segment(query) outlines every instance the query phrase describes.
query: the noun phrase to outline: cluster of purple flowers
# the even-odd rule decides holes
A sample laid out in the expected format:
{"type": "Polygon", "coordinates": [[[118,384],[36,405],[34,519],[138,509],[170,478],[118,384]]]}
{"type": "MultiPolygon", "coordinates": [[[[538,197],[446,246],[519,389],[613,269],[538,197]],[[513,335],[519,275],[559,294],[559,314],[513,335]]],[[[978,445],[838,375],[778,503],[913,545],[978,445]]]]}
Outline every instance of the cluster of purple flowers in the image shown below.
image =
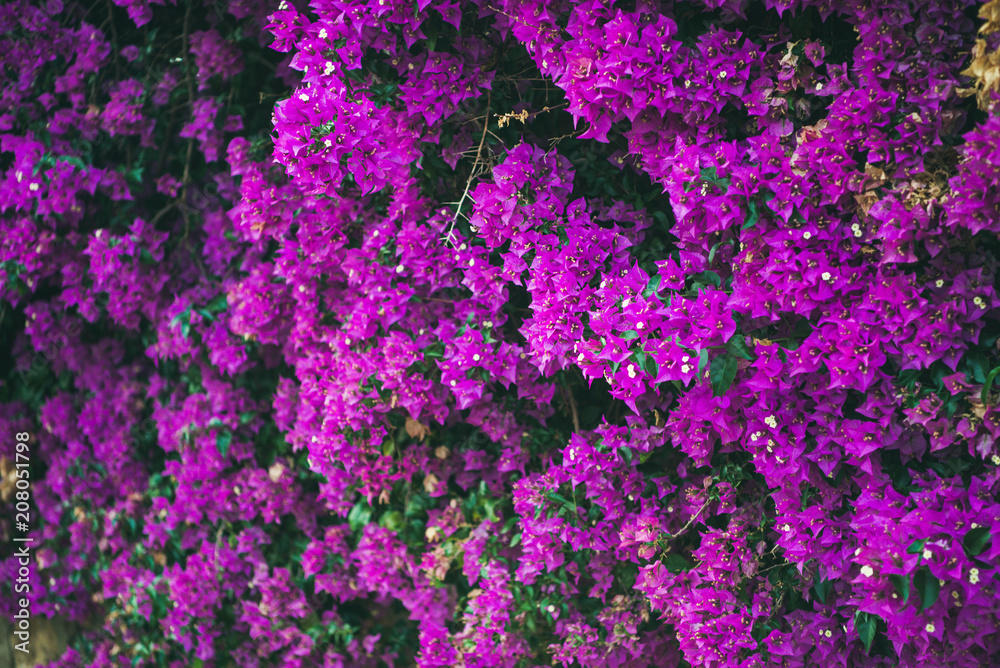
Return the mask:
{"type": "MultiPolygon", "coordinates": [[[[1000,3],[965,0],[818,1],[318,0],[257,7],[241,0],[88,4],[13,0],[0,8],[0,331],[15,368],[0,381],[0,434],[32,433],[36,555],[31,577],[32,612],[104,626],[79,635],[55,666],[542,666],[987,666],[1000,652],[1000,353],[1000,242],[1000,3]]],[[[0,506],[11,506],[13,446],[0,445],[0,506]]],[[[0,573],[15,573],[17,558],[0,553],[0,573]]]]}

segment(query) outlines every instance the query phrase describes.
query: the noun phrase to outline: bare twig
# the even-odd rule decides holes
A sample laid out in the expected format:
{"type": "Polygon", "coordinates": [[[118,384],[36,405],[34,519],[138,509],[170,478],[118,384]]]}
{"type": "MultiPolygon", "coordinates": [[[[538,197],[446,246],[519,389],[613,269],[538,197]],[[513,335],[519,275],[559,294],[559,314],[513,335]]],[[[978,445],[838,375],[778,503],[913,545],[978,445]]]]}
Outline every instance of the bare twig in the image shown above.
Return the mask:
{"type": "Polygon", "coordinates": [[[469,190],[474,179],[480,175],[484,170],[482,162],[482,152],[488,130],[490,114],[490,110],[492,91],[489,90],[485,117],[483,123],[483,131],[479,145],[476,152],[476,157],[470,175],[458,204],[455,214],[446,234],[446,241],[453,244],[452,235],[455,225],[460,215],[462,205],[468,195],[469,190]]]}
{"type": "Polygon", "coordinates": [[[518,113],[511,112],[500,115],[498,119],[498,123],[499,127],[503,128],[513,120],[517,120],[524,124],[530,119],[534,117],[551,111],[555,111],[563,108],[569,104],[565,102],[552,107],[546,106],[540,110],[530,113],[524,110],[518,113]]]}
{"type": "Polygon", "coordinates": [[[705,501],[701,507],[698,510],[678,532],[669,536],[669,538],[675,538],[681,535],[687,531],[705,509],[712,501],[711,499],[705,501]]]}
{"type": "MultiPolygon", "coordinates": [[[[189,41],[191,12],[191,3],[186,9],[183,27],[182,56],[185,73],[185,78],[188,95],[189,111],[193,116],[194,109],[193,105],[195,96],[194,84],[192,77],[189,53],[190,45],[189,41]]],[[[180,200],[181,206],[181,211],[185,221],[185,231],[182,239],[187,239],[190,229],[190,220],[186,207],[188,200],[188,189],[191,178],[191,164],[193,156],[194,138],[189,138],[182,181],[182,192],[180,200]]]]}
{"type": "MultiPolygon", "coordinates": [[[[194,113],[193,103],[195,96],[194,84],[192,77],[189,53],[190,47],[189,39],[190,31],[191,4],[189,4],[185,14],[183,28],[183,48],[182,55],[185,72],[185,78],[188,95],[189,113],[194,113]]],[[[186,159],[182,181],[183,186],[182,193],[182,203],[187,203],[188,186],[190,182],[190,169],[193,153],[194,139],[189,137],[186,159]]]]}
{"type": "Polygon", "coordinates": [[[562,139],[574,137],[583,133],[587,130],[585,128],[574,131],[549,140],[550,144],[550,148],[554,148],[562,139]]]}
{"type": "Polygon", "coordinates": [[[756,574],[759,575],[759,574],[768,572],[776,568],[789,565],[789,562],[786,561],[781,563],[775,564],[766,568],[758,570],[756,574]]]}
{"type": "Polygon", "coordinates": [[[571,389],[566,384],[559,384],[564,394],[564,398],[570,410],[574,431],[574,433],[580,433],[581,431],[577,405],[571,389]]]}
{"type": "MultiPolygon", "coordinates": [[[[106,4],[108,13],[108,20],[112,37],[112,41],[116,49],[121,49],[122,47],[118,39],[117,31],[115,25],[113,11],[113,7],[111,0],[107,0],[106,4]]],[[[114,64],[116,76],[120,76],[120,65],[117,55],[114,59],[114,64]]]]}
{"type": "Polygon", "coordinates": [[[150,225],[155,227],[156,223],[165,215],[178,206],[177,201],[176,200],[169,203],[157,213],[151,221],[150,225]]]}
{"type": "Polygon", "coordinates": [[[219,568],[218,562],[219,550],[221,546],[223,525],[221,523],[217,529],[213,561],[213,566],[217,576],[217,580],[220,584],[223,579],[223,573],[219,568]]]}

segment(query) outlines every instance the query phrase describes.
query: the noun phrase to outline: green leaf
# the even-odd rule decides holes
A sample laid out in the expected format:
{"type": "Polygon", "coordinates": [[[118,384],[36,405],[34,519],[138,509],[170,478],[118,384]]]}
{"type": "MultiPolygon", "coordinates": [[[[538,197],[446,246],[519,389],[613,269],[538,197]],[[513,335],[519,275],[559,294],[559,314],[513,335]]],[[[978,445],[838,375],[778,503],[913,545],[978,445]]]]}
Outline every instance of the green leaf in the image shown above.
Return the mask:
{"type": "Polygon", "coordinates": [[[714,271],[706,270],[693,275],[689,278],[693,280],[692,287],[693,288],[695,284],[708,285],[712,285],[717,288],[721,286],[722,281],[718,274],[714,271]]]}
{"type": "Polygon", "coordinates": [[[625,341],[634,339],[639,337],[639,333],[635,330],[628,330],[623,333],[622,337],[625,341]]]}
{"type": "Polygon", "coordinates": [[[869,652],[875,638],[877,623],[879,618],[866,612],[858,611],[855,615],[855,628],[858,633],[860,639],[864,645],[866,654],[869,652]]]}
{"type": "Polygon", "coordinates": [[[426,21],[420,26],[426,37],[426,46],[427,50],[432,52],[436,50],[436,45],[438,37],[438,27],[434,22],[426,21]]]}
{"type": "Polygon", "coordinates": [[[735,356],[751,361],[755,360],[757,357],[753,351],[749,347],[746,343],[744,335],[737,333],[726,342],[726,348],[729,353],[735,356]]]}
{"type": "Polygon", "coordinates": [[[60,156],[56,161],[66,162],[73,165],[79,169],[84,170],[86,169],[86,165],[79,157],[73,156],[60,156]]]}
{"type": "Polygon", "coordinates": [[[823,581],[816,582],[813,587],[817,600],[819,600],[821,604],[826,604],[827,598],[832,588],[832,582],[829,580],[821,580],[823,581]]]}
{"type": "Polygon", "coordinates": [[[634,454],[630,447],[621,447],[617,449],[621,454],[625,462],[631,464],[634,458],[634,454]]]}
{"type": "Polygon", "coordinates": [[[908,601],[910,595],[911,587],[909,576],[898,574],[890,574],[889,578],[899,596],[901,597],[904,604],[908,601]]]}
{"type": "Polygon", "coordinates": [[[215,313],[225,311],[228,307],[228,302],[225,294],[221,294],[212,299],[205,307],[208,310],[215,313]]]}
{"type": "Polygon", "coordinates": [[[711,265],[717,252],[720,247],[728,245],[735,245],[735,239],[728,239],[728,240],[714,244],[710,250],[708,257],[708,264],[711,265]]]}
{"type": "Polygon", "coordinates": [[[545,495],[550,499],[575,509],[577,505],[561,495],[555,492],[550,492],[545,495]]]}
{"type": "Polygon", "coordinates": [[[499,521],[499,517],[495,511],[496,507],[502,503],[502,499],[492,498],[483,499],[483,505],[485,512],[486,519],[492,522],[499,521]]]}
{"type": "Polygon", "coordinates": [[[741,227],[741,229],[748,229],[754,227],[759,220],[759,214],[756,203],[751,199],[748,203],[749,214],[745,223],[741,227]]]}
{"type": "Polygon", "coordinates": [[[686,558],[678,554],[669,554],[664,561],[664,565],[670,572],[674,574],[685,571],[690,570],[691,565],[686,558]]]}
{"type": "Polygon", "coordinates": [[[372,509],[368,504],[366,500],[362,499],[351,510],[348,515],[348,523],[352,531],[356,532],[368,523],[371,517],[372,509]]]}
{"type": "Polygon", "coordinates": [[[698,375],[700,376],[708,364],[708,352],[705,348],[699,352],[698,371],[698,375]]]}
{"type": "Polygon", "coordinates": [[[925,542],[924,538],[913,542],[907,549],[907,553],[912,554],[918,554],[922,552],[925,542]]]}
{"type": "Polygon", "coordinates": [[[794,341],[790,341],[781,346],[791,350],[795,350],[800,347],[801,343],[811,335],[814,329],[810,322],[807,319],[803,318],[796,322],[792,335],[794,341]]]}
{"type": "Polygon", "coordinates": [[[444,353],[444,346],[442,342],[437,342],[424,349],[423,354],[425,361],[429,358],[442,358],[444,353]]]}
{"type": "Polygon", "coordinates": [[[217,449],[222,456],[226,457],[232,441],[232,434],[228,431],[217,433],[216,444],[217,449]]]}
{"type": "Polygon", "coordinates": [[[940,581],[929,570],[925,565],[913,576],[913,585],[919,595],[921,602],[921,612],[932,606],[937,600],[940,590],[940,581]]]}
{"type": "Polygon", "coordinates": [[[181,332],[184,338],[188,338],[190,327],[190,317],[192,309],[189,305],[184,311],[176,316],[171,320],[170,327],[180,326],[181,332]]]}
{"type": "Polygon", "coordinates": [[[645,354],[645,361],[643,368],[650,377],[654,379],[658,376],[659,366],[652,355],[645,354]]]}
{"type": "Polygon", "coordinates": [[[985,550],[991,539],[991,535],[988,527],[979,526],[968,531],[963,539],[963,547],[969,556],[977,556],[985,550]]]}
{"type": "Polygon", "coordinates": [[[655,274],[650,278],[649,282],[643,292],[643,297],[649,298],[650,297],[657,293],[661,281],[661,277],[659,274],[655,274]]]}
{"type": "Polygon", "coordinates": [[[981,400],[985,405],[989,393],[998,374],[1000,374],[1000,367],[996,367],[990,371],[985,380],[981,393],[981,400]]]}
{"type": "Polygon", "coordinates": [[[403,526],[403,516],[401,512],[394,510],[383,514],[379,520],[379,525],[391,531],[398,532],[403,526]]]}
{"type": "Polygon", "coordinates": [[[716,182],[719,180],[717,176],[717,170],[715,166],[710,166],[701,169],[700,174],[703,179],[710,182],[716,182]]]}
{"type": "Polygon", "coordinates": [[[713,390],[713,396],[722,396],[730,387],[734,381],[737,370],[738,359],[730,355],[723,355],[715,358],[712,362],[709,375],[713,390]]]}
{"type": "Polygon", "coordinates": [[[974,381],[985,385],[986,379],[986,374],[985,369],[987,365],[987,361],[984,353],[980,350],[973,350],[968,353],[966,360],[966,366],[974,381]]]}

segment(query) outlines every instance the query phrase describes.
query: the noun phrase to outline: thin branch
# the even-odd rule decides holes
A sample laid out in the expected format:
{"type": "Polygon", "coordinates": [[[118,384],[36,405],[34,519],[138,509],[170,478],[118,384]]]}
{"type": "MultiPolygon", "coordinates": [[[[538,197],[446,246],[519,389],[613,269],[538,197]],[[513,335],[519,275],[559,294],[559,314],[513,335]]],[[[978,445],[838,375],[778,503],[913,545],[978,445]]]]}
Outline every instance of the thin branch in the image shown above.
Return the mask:
{"type": "MultiPolygon", "coordinates": [[[[505,124],[504,119],[511,120],[520,120],[523,124],[526,120],[550,111],[555,111],[565,107],[569,104],[565,102],[552,107],[547,106],[535,112],[529,112],[525,111],[520,113],[509,112],[504,114],[499,115],[502,128],[505,124]]],[[[488,116],[477,116],[468,118],[461,123],[461,125],[479,121],[488,116]]],[[[537,79],[540,81],[544,79],[537,79]]]]}
{"type": "MultiPolygon", "coordinates": [[[[188,95],[189,113],[194,114],[193,104],[195,96],[194,84],[192,78],[189,54],[190,46],[189,42],[191,11],[191,4],[188,4],[185,14],[183,29],[183,49],[182,54],[188,95]]],[[[181,209],[185,222],[184,240],[188,237],[190,226],[189,215],[185,208],[188,201],[188,188],[191,178],[190,174],[193,155],[194,137],[189,138],[183,175],[182,180],[181,209]]]]}
{"type": "Polygon", "coordinates": [[[452,233],[459,217],[462,205],[468,195],[468,192],[474,179],[484,171],[481,166],[482,152],[488,130],[492,92],[490,89],[488,96],[485,119],[483,123],[483,131],[479,145],[477,149],[475,161],[456,210],[456,212],[446,234],[446,241],[452,244],[452,233]]]}
{"type": "Polygon", "coordinates": [[[461,213],[461,208],[468,194],[469,189],[473,180],[478,175],[475,164],[473,170],[468,179],[461,197],[458,202],[455,214],[446,234],[446,239],[450,244],[453,229],[461,213]]]}
{"type": "Polygon", "coordinates": [[[220,522],[216,535],[215,546],[213,560],[213,566],[217,576],[217,581],[221,583],[223,579],[223,571],[219,569],[218,560],[219,552],[222,542],[222,536],[223,526],[220,522]]]}
{"type": "Polygon", "coordinates": [[[155,228],[156,223],[165,215],[178,206],[177,202],[176,200],[169,203],[156,214],[149,224],[155,228]]]}
{"type": "Polygon", "coordinates": [[[554,147],[562,140],[566,138],[570,138],[584,133],[588,128],[582,128],[572,132],[549,140],[550,144],[550,149],[554,147]]]}
{"type": "MultiPolygon", "coordinates": [[[[110,23],[110,29],[112,37],[112,41],[116,49],[121,49],[122,47],[119,41],[114,19],[113,10],[113,6],[111,0],[107,0],[106,4],[108,13],[108,20],[110,23]]],[[[116,54],[114,57],[114,64],[116,76],[120,78],[120,66],[119,59],[116,54]]]]}
{"type": "Polygon", "coordinates": [[[779,567],[788,566],[789,562],[786,561],[781,563],[775,564],[766,568],[758,570],[756,574],[759,575],[759,574],[768,572],[774,569],[779,567]]]}
{"type": "Polygon", "coordinates": [[[199,250],[192,244],[190,240],[186,240],[185,246],[186,245],[196,266],[206,283],[212,283],[213,281],[208,275],[203,265],[199,256],[199,250]]]}
{"type": "Polygon", "coordinates": [[[560,383],[560,387],[564,394],[564,398],[570,410],[574,431],[574,433],[581,433],[578,410],[572,390],[565,384],[560,383]]]}
{"type": "Polygon", "coordinates": [[[689,520],[678,532],[669,536],[670,539],[675,538],[681,535],[687,531],[705,509],[714,499],[710,499],[705,501],[695,514],[689,520]]]}

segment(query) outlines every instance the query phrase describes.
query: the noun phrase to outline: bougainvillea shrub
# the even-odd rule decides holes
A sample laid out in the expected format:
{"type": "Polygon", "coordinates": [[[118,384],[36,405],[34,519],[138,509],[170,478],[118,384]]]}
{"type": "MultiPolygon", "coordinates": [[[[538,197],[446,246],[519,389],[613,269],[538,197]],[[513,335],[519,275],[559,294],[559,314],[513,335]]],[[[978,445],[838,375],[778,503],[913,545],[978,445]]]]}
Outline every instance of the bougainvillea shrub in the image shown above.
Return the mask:
{"type": "Polygon", "coordinates": [[[619,666],[988,666],[1000,661],[1000,296],[1000,3],[956,0],[713,0],[665,1],[406,0],[24,2],[0,6],[0,327],[2,331],[0,608],[14,615],[15,433],[30,433],[32,615],[69,619],[77,630],[58,666],[619,666]]]}

